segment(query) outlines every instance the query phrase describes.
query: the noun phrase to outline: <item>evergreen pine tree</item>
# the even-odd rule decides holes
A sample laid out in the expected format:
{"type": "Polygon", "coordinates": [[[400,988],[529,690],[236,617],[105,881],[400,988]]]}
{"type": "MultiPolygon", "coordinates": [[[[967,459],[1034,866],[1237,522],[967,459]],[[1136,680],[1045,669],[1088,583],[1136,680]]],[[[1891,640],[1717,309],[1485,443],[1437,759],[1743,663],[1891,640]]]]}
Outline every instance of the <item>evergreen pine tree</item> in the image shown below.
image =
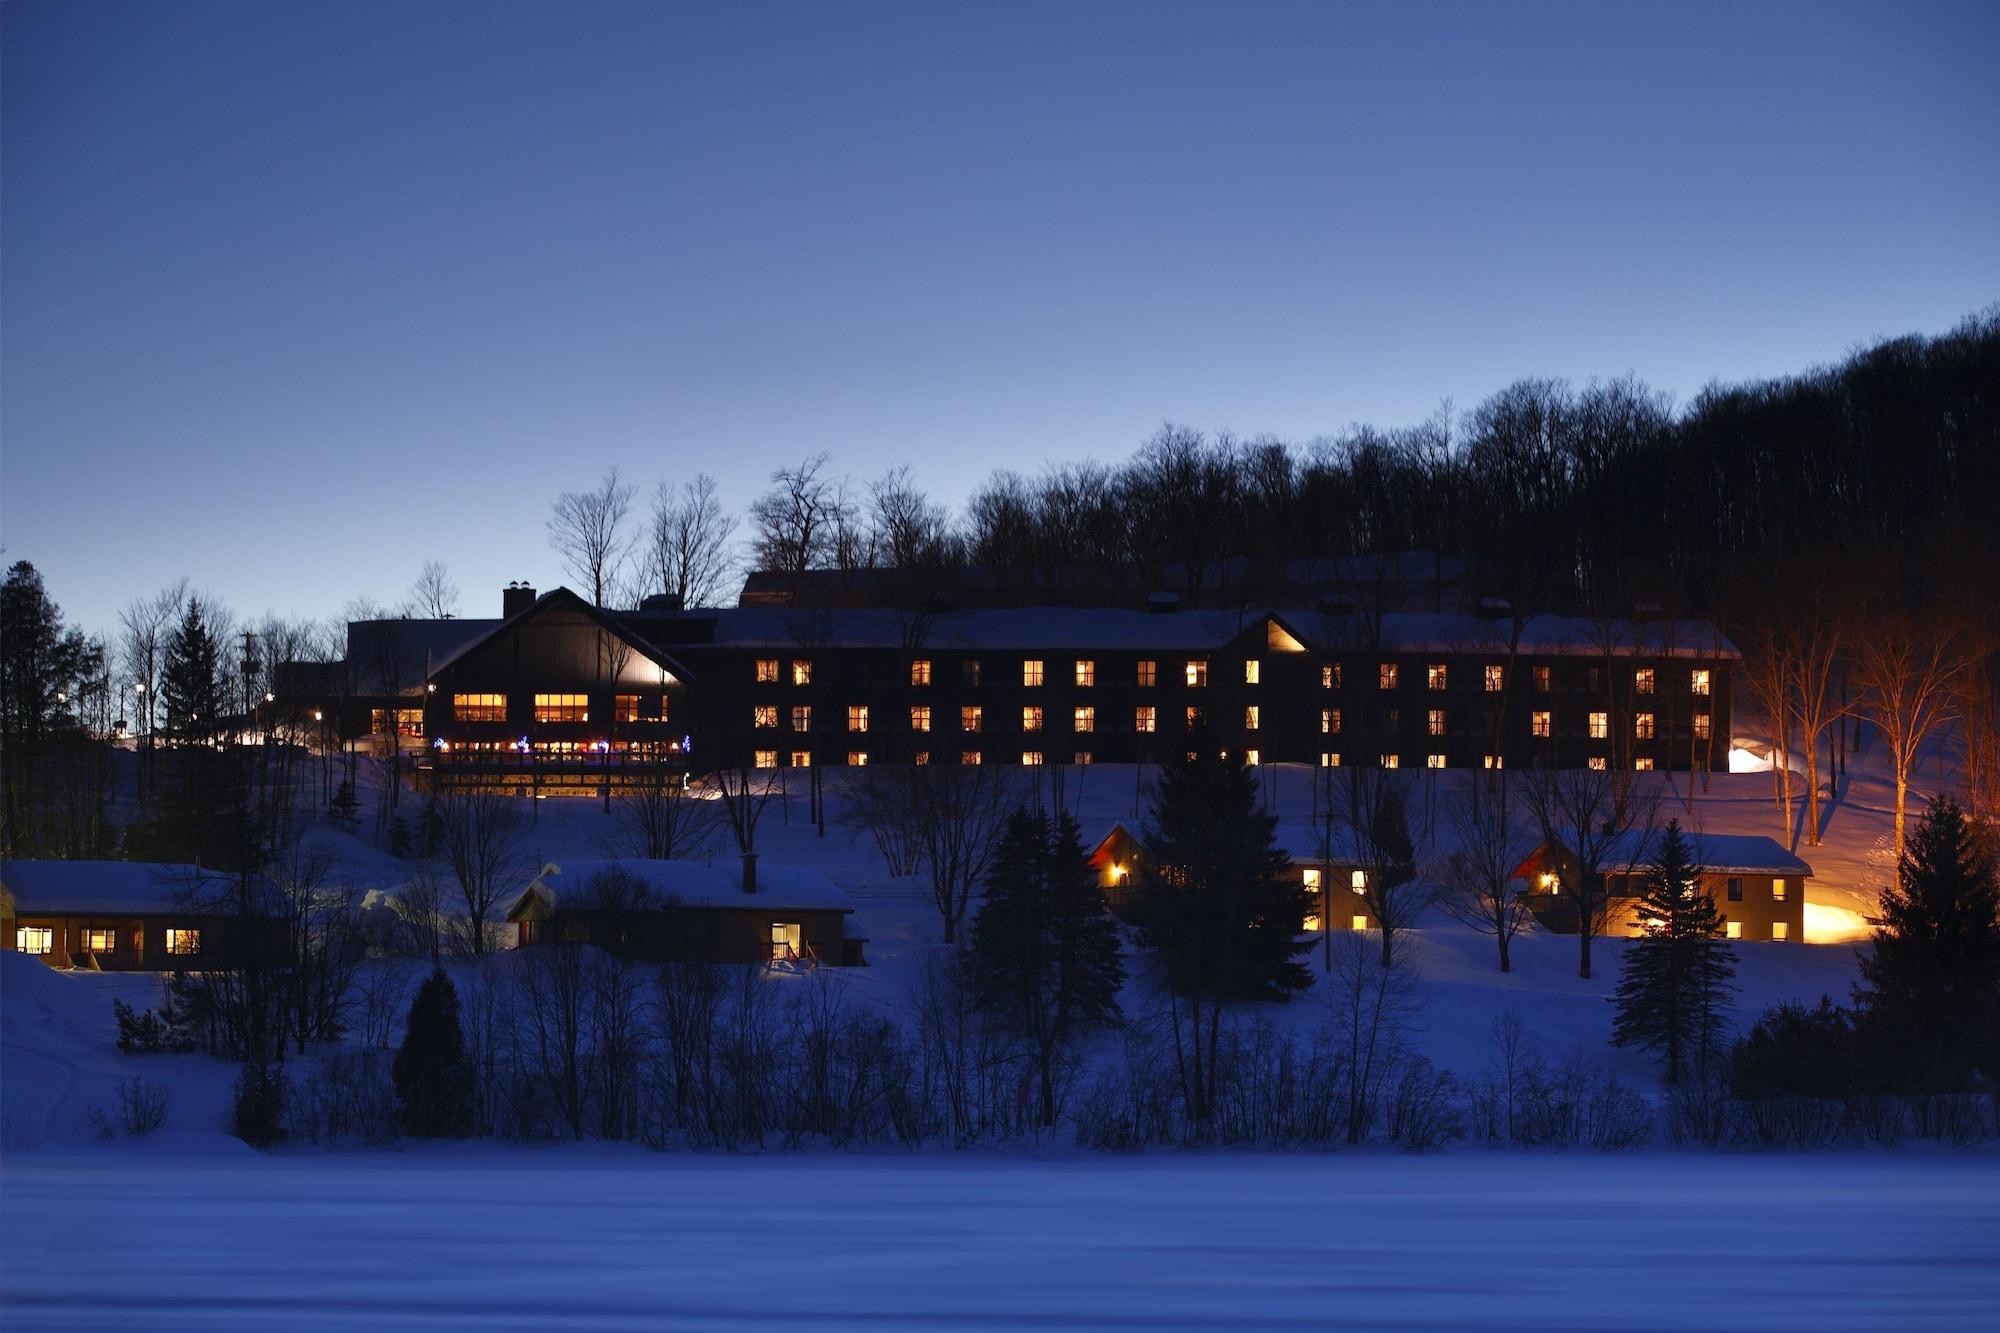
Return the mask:
{"type": "Polygon", "coordinates": [[[1995,1049],[2000,1047],[2000,888],[1991,854],[1979,842],[1961,807],[1940,795],[1907,839],[1895,885],[1883,891],[1871,952],[1859,961],[1865,984],[1854,991],[1877,1050],[1891,1053],[1889,1074],[1906,1091],[1932,1093],[1962,1090],[1981,1067],[1990,1079],[2000,1075],[1995,1049]]]}
{"type": "Polygon", "coordinates": [[[184,743],[206,740],[216,734],[223,709],[224,691],[220,648],[208,625],[200,599],[190,599],[181,621],[167,647],[160,685],[163,734],[184,743]]]}
{"type": "Polygon", "coordinates": [[[360,818],[359,803],[352,780],[344,779],[338,785],[329,805],[329,816],[337,825],[350,830],[357,825],[360,818]]]}
{"type": "Polygon", "coordinates": [[[1726,924],[1713,899],[1699,888],[1699,870],[1677,820],[1670,822],[1637,904],[1644,936],[1628,948],[1616,994],[1613,1044],[1655,1050],[1663,1057],[1666,1081],[1676,1082],[1689,1073],[1705,1078],[1726,1032],[1726,1005],[1735,968],[1735,954],[1726,939],[1726,924]]]}
{"type": "Polygon", "coordinates": [[[463,1137],[471,1132],[471,1069],[464,1050],[456,989],[447,974],[439,967],[422,986],[412,1004],[407,1021],[405,1038],[395,1057],[392,1072],[402,1129],[414,1137],[463,1137]]]}

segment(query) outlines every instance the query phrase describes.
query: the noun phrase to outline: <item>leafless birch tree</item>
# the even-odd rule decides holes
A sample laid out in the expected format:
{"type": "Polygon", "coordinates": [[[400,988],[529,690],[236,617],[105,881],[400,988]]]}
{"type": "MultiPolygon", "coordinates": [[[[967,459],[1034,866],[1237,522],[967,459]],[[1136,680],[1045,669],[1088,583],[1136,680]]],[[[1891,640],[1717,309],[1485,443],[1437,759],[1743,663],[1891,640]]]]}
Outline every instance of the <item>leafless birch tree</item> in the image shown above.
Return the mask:
{"type": "Polygon", "coordinates": [[[547,525],[551,546],[559,555],[569,573],[590,590],[593,606],[604,607],[629,543],[622,529],[636,489],[620,482],[618,470],[614,465],[594,490],[562,493],[555,499],[547,525]]]}

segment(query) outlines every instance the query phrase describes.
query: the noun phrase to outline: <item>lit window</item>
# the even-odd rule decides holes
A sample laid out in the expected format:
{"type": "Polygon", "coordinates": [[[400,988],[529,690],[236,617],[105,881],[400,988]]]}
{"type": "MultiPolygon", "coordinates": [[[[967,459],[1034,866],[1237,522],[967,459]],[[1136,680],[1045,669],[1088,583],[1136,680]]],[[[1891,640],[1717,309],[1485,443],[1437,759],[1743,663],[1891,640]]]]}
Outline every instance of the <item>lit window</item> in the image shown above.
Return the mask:
{"type": "Polygon", "coordinates": [[[1320,713],[1320,730],[1322,734],[1340,734],[1342,725],[1342,714],[1340,709],[1322,709],[1320,713]]]}
{"type": "Polygon", "coordinates": [[[1367,887],[1366,873],[1358,869],[1352,872],[1350,878],[1350,886],[1352,891],[1359,893],[1367,887]]]}
{"type": "Polygon", "coordinates": [[[1726,881],[1726,896],[1728,901],[1735,902],[1743,902],[1743,890],[1741,877],[1729,877],[1726,881]]]}
{"type": "Polygon", "coordinates": [[[1442,709],[1429,709],[1427,713],[1427,734],[1431,736],[1442,736],[1446,734],[1446,711],[1442,709]]]}
{"type": "Polygon", "coordinates": [[[1608,766],[1606,756],[1589,756],[1587,763],[1588,769],[1601,771],[1606,770],[1608,766]]]}
{"type": "Polygon", "coordinates": [[[1635,689],[1638,694],[1651,694],[1655,692],[1655,669],[1648,667],[1635,669],[1635,689]]]}
{"type": "Polygon", "coordinates": [[[1093,687],[1095,682],[1095,664],[1093,660],[1077,660],[1074,665],[1074,675],[1075,685],[1079,687],[1093,687]]]}
{"type": "Polygon", "coordinates": [[[201,933],[199,929],[185,928],[168,928],[165,933],[166,951],[169,955],[193,955],[201,952],[201,933]]]}
{"type": "Polygon", "coordinates": [[[802,750],[793,750],[790,757],[792,767],[804,768],[812,766],[812,755],[810,751],[802,750]]]}
{"type": "Polygon", "coordinates": [[[1024,706],[1021,711],[1021,724],[1024,732],[1038,732],[1042,730],[1043,722],[1043,708],[1039,706],[1024,706]]]}
{"type": "Polygon", "coordinates": [[[1021,764],[1028,766],[1038,766],[1043,764],[1044,758],[1042,751],[1023,751],[1021,764]]]}
{"type": "Polygon", "coordinates": [[[1551,712],[1544,710],[1538,710],[1531,713],[1531,734],[1538,738],[1547,738],[1551,736],[1551,712]]]}
{"type": "Polygon", "coordinates": [[[1606,739],[1608,735],[1608,713],[1603,711],[1593,711],[1588,714],[1588,734],[1591,739],[1606,739]]]}
{"type": "Polygon", "coordinates": [[[1546,693],[1551,690],[1551,668],[1546,665],[1536,665],[1531,668],[1534,688],[1537,692],[1546,693]]]}
{"type": "Polygon", "coordinates": [[[585,694],[548,693],[537,693],[534,697],[534,721],[538,723],[580,723],[588,721],[588,700],[585,694]]]}
{"type": "Polygon", "coordinates": [[[928,686],[932,684],[932,662],[927,659],[915,659],[911,665],[911,677],[910,682],[912,686],[928,686]]]}
{"type": "Polygon", "coordinates": [[[970,733],[977,733],[981,731],[983,726],[983,707],[979,705],[970,705],[961,707],[961,730],[970,733]]]}
{"type": "Polygon", "coordinates": [[[1341,684],[1341,667],[1339,663],[1327,663],[1321,665],[1322,688],[1339,688],[1341,684]]]}
{"type": "Polygon", "coordinates": [[[53,952],[54,933],[52,928],[37,926],[18,926],[16,933],[16,947],[19,952],[45,955],[53,952]]]}
{"type": "Polygon", "coordinates": [[[808,705],[794,705],[791,710],[791,718],[792,730],[797,733],[806,733],[812,729],[812,708],[808,705]]]}
{"type": "Polygon", "coordinates": [[[1364,931],[1369,929],[1369,918],[1364,914],[1354,914],[1351,919],[1351,929],[1358,931],[1364,931]]]}
{"type": "Polygon", "coordinates": [[[1339,752],[1320,752],[1320,766],[1332,768],[1341,767],[1341,756],[1339,752]]]}
{"type": "Polygon", "coordinates": [[[1635,771],[1653,771],[1655,767],[1655,760],[1651,757],[1642,757],[1635,758],[1635,771]]]}
{"type": "Polygon", "coordinates": [[[791,664],[792,684],[796,686],[806,686],[812,683],[812,662],[808,659],[794,659],[791,664]]]}
{"type": "Polygon", "coordinates": [[[1787,886],[1787,881],[1781,878],[1772,880],[1772,901],[1777,902],[1786,902],[1787,886]]]}
{"type": "Polygon", "coordinates": [[[914,753],[913,761],[916,765],[923,766],[927,766],[930,762],[930,752],[927,750],[919,750],[914,753]]]}
{"type": "Polygon", "coordinates": [[[1635,734],[1638,739],[1645,740],[1655,739],[1655,714],[1649,712],[1636,714],[1635,719],[1635,734]]]}
{"type": "Polygon", "coordinates": [[[83,932],[83,947],[85,952],[94,953],[110,953],[116,950],[116,931],[111,929],[86,928],[83,932]]]}
{"type": "Polygon", "coordinates": [[[929,732],[931,728],[931,709],[928,705],[911,706],[909,713],[911,730],[918,732],[929,732]]]}
{"type": "Polygon", "coordinates": [[[453,695],[453,714],[456,721],[464,723],[504,723],[507,719],[505,695],[497,693],[467,693],[453,695]]]}
{"type": "Polygon", "coordinates": [[[778,751],[770,749],[759,749],[754,752],[754,766],[759,769],[773,769],[778,767],[778,751]]]}
{"type": "Polygon", "coordinates": [[[1398,687],[1398,667],[1396,663],[1384,662],[1379,665],[1378,678],[1379,688],[1383,690],[1392,690],[1398,687]]]}
{"type": "Polygon", "coordinates": [[[1205,659],[1189,659],[1185,665],[1185,674],[1186,684],[1190,687],[1201,687],[1206,685],[1208,665],[1205,659]]]}
{"type": "Polygon", "coordinates": [[[776,728],[778,724],[778,708],[774,705],[756,705],[753,709],[753,726],[760,729],[767,728],[776,728]]]}
{"type": "Polygon", "coordinates": [[[982,673],[981,662],[976,659],[961,662],[961,676],[962,684],[969,687],[979,687],[982,682],[982,673]]]}
{"type": "Polygon", "coordinates": [[[1185,710],[1185,725],[1187,729],[1192,730],[1201,727],[1205,722],[1205,710],[1197,706],[1188,706],[1185,710]]]}
{"type": "Polygon", "coordinates": [[[1316,912],[1309,912],[1302,918],[1302,930],[1306,933],[1318,933],[1320,929],[1320,915],[1316,912]]]}
{"type": "Polygon", "coordinates": [[[1260,726],[1260,708],[1256,705],[1246,706],[1244,725],[1246,730],[1258,730],[1260,726]]]}
{"type": "Polygon", "coordinates": [[[1788,923],[1780,921],[1772,923],[1772,940],[1781,941],[1788,939],[1788,923]]]}
{"type": "Polygon", "coordinates": [[[1434,753],[1427,756],[1427,769],[1443,769],[1447,767],[1445,755],[1434,753]]]}
{"type": "Polygon", "coordinates": [[[1077,732],[1094,732],[1095,708],[1088,706],[1073,708],[1073,729],[1077,732]]]}
{"type": "Polygon", "coordinates": [[[1257,659],[1247,659],[1244,663],[1244,680],[1246,684],[1255,685],[1260,683],[1261,669],[1261,662],[1257,659]]]}
{"type": "Polygon", "coordinates": [[[772,961],[785,961],[798,958],[802,942],[802,927],[799,923],[772,921],[770,936],[772,961]]]}
{"type": "Polygon", "coordinates": [[[1736,940],[1741,938],[1742,926],[1739,921],[1727,921],[1726,926],[1726,938],[1736,940]]]}
{"type": "Polygon", "coordinates": [[[864,751],[850,750],[847,754],[847,766],[857,767],[866,766],[869,761],[868,753],[864,751]]]}
{"type": "Polygon", "coordinates": [[[848,722],[847,729],[851,732],[866,732],[869,727],[869,707],[865,705],[849,705],[848,710],[848,722]]]}
{"type": "Polygon", "coordinates": [[[1076,751],[1073,757],[1074,764],[1081,766],[1087,766],[1093,763],[1093,753],[1089,751],[1076,751]]]}
{"type": "Polygon", "coordinates": [[[775,683],[779,680],[779,659],[756,659],[754,668],[755,682],[760,684],[775,683]]]}
{"type": "Polygon", "coordinates": [[[1711,722],[1709,714],[1696,714],[1693,718],[1693,735],[1696,740],[1709,740],[1711,735],[1711,722]]]}
{"type": "Polygon", "coordinates": [[[1244,751],[1245,764],[1253,766],[1258,765],[1261,761],[1261,755],[1260,750],[1253,748],[1249,748],[1244,751]]]}
{"type": "Polygon", "coordinates": [[[1137,663],[1136,678],[1136,684],[1140,687],[1154,687],[1157,679],[1157,662],[1153,660],[1141,660],[1137,663]]]}
{"type": "Polygon", "coordinates": [[[1039,659],[1029,659],[1023,661],[1022,672],[1022,685],[1028,687],[1037,687],[1043,685],[1044,669],[1044,662],[1039,659]]]}
{"type": "Polygon", "coordinates": [[[1710,694],[1710,670],[1703,668],[1697,668],[1691,670],[1691,690],[1695,695],[1706,696],[1710,694]]]}
{"type": "Polygon", "coordinates": [[[1487,769],[1504,769],[1504,756],[1488,754],[1483,757],[1483,767],[1487,769]]]}
{"type": "Polygon", "coordinates": [[[1385,769],[1398,769],[1400,765],[1400,754],[1389,753],[1380,756],[1380,766],[1385,769]]]}
{"type": "Polygon", "coordinates": [[[1135,710],[1135,732],[1149,734],[1156,732],[1156,709],[1152,706],[1138,706],[1135,710]]]}
{"type": "Polygon", "coordinates": [[[961,752],[960,761],[962,765],[977,766],[983,762],[981,752],[974,750],[966,750],[961,752]]]}
{"type": "Polygon", "coordinates": [[[1434,691],[1446,690],[1448,684],[1447,666],[1443,664],[1430,664],[1427,670],[1427,688],[1434,691]]]}
{"type": "Polygon", "coordinates": [[[1303,870],[1302,875],[1303,886],[1307,891],[1317,893],[1322,888],[1322,873],[1318,868],[1308,867],[1303,870]]]}
{"type": "Polygon", "coordinates": [[[639,719],[639,696],[622,694],[614,696],[614,720],[620,723],[636,723],[639,719]]]}
{"type": "Polygon", "coordinates": [[[1496,665],[1487,665],[1484,669],[1484,687],[1487,692],[1500,692],[1503,687],[1503,667],[1496,665]]]}

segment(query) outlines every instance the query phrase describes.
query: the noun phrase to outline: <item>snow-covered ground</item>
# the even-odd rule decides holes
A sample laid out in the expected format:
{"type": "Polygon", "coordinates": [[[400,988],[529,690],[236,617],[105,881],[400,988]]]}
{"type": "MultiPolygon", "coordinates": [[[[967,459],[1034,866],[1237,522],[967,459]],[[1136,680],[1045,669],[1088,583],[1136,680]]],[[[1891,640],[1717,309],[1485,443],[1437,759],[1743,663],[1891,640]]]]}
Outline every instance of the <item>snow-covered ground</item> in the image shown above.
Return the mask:
{"type": "Polygon", "coordinates": [[[621,1328],[746,1329],[1187,1328],[1918,1330],[1988,1328],[2000,1302],[2000,1161],[1913,1152],[1812,1157],[1713,1155],[1152,1155],[1143,1157],[849,1156],[689,1157],[582,1148],[355,1157],[90,1153],[12,1163],[0,1215],[0,1312],[10,1328],[621,1328]]]}

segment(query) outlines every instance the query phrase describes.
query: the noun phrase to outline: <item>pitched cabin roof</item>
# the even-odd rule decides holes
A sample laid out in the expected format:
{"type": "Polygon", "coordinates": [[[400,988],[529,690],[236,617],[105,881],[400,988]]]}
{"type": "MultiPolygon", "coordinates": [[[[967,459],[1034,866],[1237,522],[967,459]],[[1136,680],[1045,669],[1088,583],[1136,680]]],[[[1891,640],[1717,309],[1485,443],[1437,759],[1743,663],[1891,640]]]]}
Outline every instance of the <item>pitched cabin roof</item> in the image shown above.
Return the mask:
{"type": "MultiPolygon", "coordinates": [[[[1309,866],[1325,862],[1346,866],[1357,866],[1363,863],[1347,830],[1337,826],[1332,831],[1331,856],[1322,854],[1325,830],[1313,821],[1280,819],[1275,830],[1276,844],[1292,864],[1309,866]]],[[[1111,854],[1113,841],[1121,836],[1127,838],[1143,853],[1146,847],[1141,832],[1123,823],[1114,823],[1097,842],[1087,859],[1095,867],[1111,854]]]]}
{"type": "Polygon", "coordinates": [[[676,906],[690,908],[777,911],[791,910],[854,911],[854,901],[821,871],[806,866],[759,863],[756,870],[757,890],[753,894],[743,891],[741,867],[688,861],[629,858],[549,862],[515,901],[507,915],[511,921],[538,907],[545,912],[598,906],[588,890],[598,872],[613,868],[629,874],[641,885],[645,900],[630,904],[635,909],[676,906]]]}
{"type": "MultiPolygon", "coordinates": [[[[236,876],[183,864],[110,861],[0,860],[0,878],[16,915],[104,914],[161,915],[233,915],[239,885],[236,876]]],[[[283,911],[274,887],[260,876],[254,887],[263,913],[277,916],[283,911]]]]}
{"type": "MultiPolygon", "coordinates": [[[[672,675],[684,680],[692,674],[678,661],[642,635],[627,618],[601,610],[567,588],[559,587],[542,594],[515,614],[497,622],[478,622],[491,626],[485,632],[473,635],[431,663],[428,676],[434,678],[485,645],[526,622],[558,607],[580,612],[607,632],[630,645],[632,649],[672,675]]],[[[465,622],[432,622],[452,625],[465,622]]]]}
{"type": "MultiPolygon", "coordinates": [[[[1775,840],[1761,835],[1721,834],[1684,830],[1694,862],[1704,874],[1739,874],[1810,878],[1814,873],[1811,866],[1775,840]]],[[[1659,830],[1629,830],[1612,840],[1601,862],[1604,869],[1615,874],[1643,873],[1656,862],[1661,835],[1659,830]]],[[[1546,846],[1529,863],[1539,862],[1546,846]]]]}

